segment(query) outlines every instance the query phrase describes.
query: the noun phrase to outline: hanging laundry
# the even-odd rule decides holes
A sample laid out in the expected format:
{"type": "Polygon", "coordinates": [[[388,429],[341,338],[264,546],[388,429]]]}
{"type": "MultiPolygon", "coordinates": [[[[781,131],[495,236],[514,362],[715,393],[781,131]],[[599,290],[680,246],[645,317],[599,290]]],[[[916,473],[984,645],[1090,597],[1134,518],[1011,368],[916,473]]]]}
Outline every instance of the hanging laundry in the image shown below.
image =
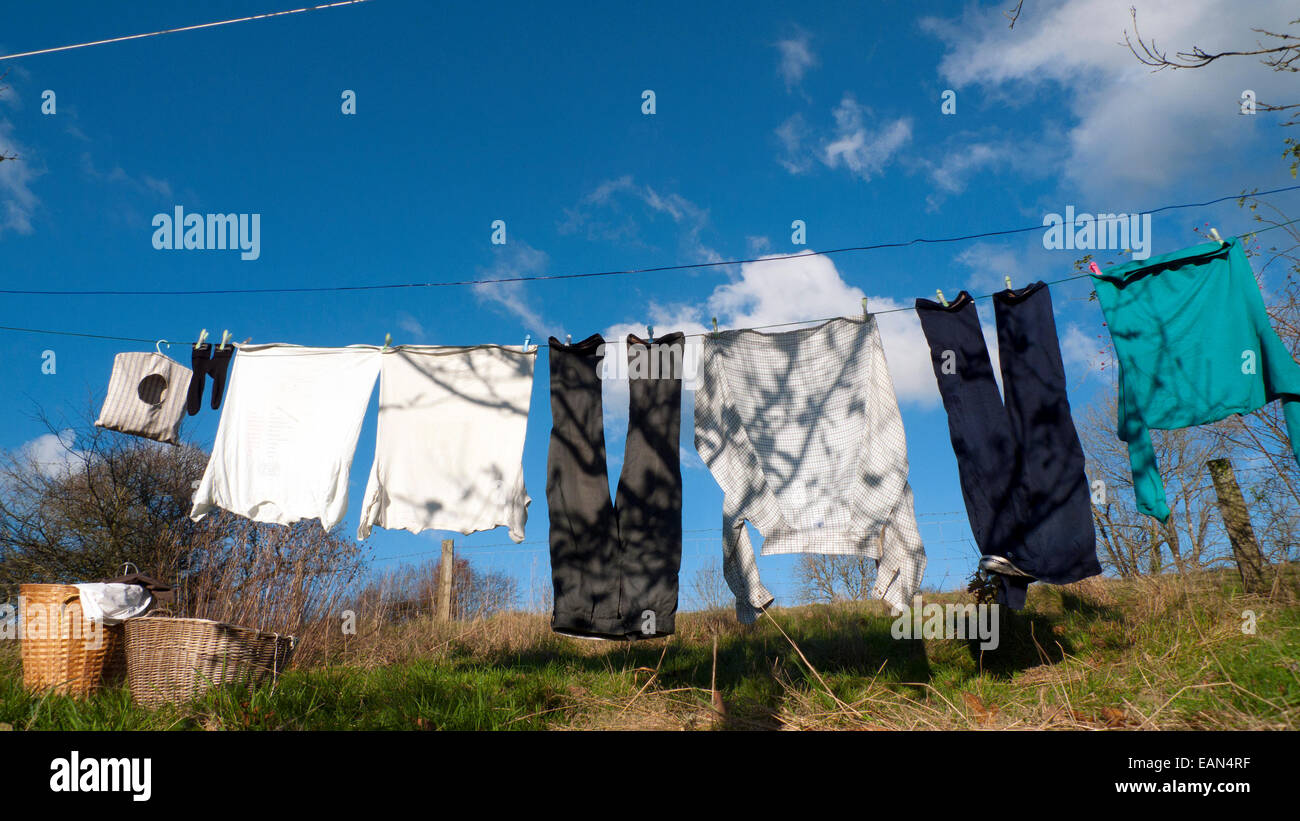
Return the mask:
{"type": "Polygon", "coordinates": [[[210,342],[191,347],[192,368],[193,374],[188,391],[186,407],[189,415],[197,415],[201,409],[206,380],[210,374],[213,381],[210,409],[219,409],[227,379],[228,367],[235,350],[233,345],[215,348],[210,342]]]}
{"type": "Polygon", "coordinates": [[[318,518],[326,531],[339,524],[347,511],[349,473],[360,428],[380,366],[379,348],[363,345],[340,348],[317,348],[283,344],[242,345],[232,367],[228,399],[220,420],[210,460],[193,499],[191,518],[197,521],[217,506],[259,522],[289,524],[303,519],[318,518]]]}
{"type": "Polygon", "coordinates": [[[752,523],[764,536],[762,554],[810,553],[864,556],[879,560],[873,595],[899,609],[908,608],[922,581],[926,560],[914,513],[904,429],[875,318],[836,319],[814,327],[769,335],[743,329],[704,337],[702,370],[695,398],[695,445],[723,491],[723,574],[737,598],[737,616],[750,624],[774,598],[761,581],[745,521],[752,523]]]}
{"type": "Polygon", "coordinates": [[[1248,414],[1275,400],[1281,400],[1293,453],[1300,462],[1300,367],[1272,328],[1259,288],[1238,237],[1222,242],[1207,242],[1165,255],[1114,267],[1092,278],[1115,347],[1119,368],[1118,435],[1128,446],[1138,510],[1165,522],[1170,514],[1148,430],[1169,430],[1211,423],[1235,414],[1248,414]]]}
{"type": "Polygon", "coordinates": [[[605,340],[596,334],[576,344],[563,344],[552,336],[549,347],[552,425],[548,454],[547,497],[554,596],[553,630],[567,635],[601,638],[649,638],[673,634],[678,601],[678,577],[682,550],[680,444],[680,406],[685,336],[680,332],[657,338],[652,345],[634,336],[628,336],[629,394],[628,433],[616,496],[611,505],[607,472],[600,368],[605,352],[605,340]]]}
{"type": "Polygon", "coordinates": [[[105,401],[94,425],[175,445],[179,444],[179,427],[185,411],[186,396],[192,375],[189,369],[159,352],[130,352],[116,354],[105,401]]]}
{"type": "Polygon", "coordinates": [[[417,532],[432,529],[456,531],[465,534],[508,525],[511,540],[522,543],[530,500],[525,489],[522,460],[537,352],[517,347],[484,345],[469,347],[400,346],[388,349],[382,355],[377,441],[357,538],[367,538],[373,526],[417,532]]]}
{"type": "Polygon", "coordinates": [[[962,492],[975,541],[984,557],[980,566],[998,574],[1000,601],[1014,609],[1023,608],[1029,584],[1035,579],[1061,585],[1100,573],[1084,455],[1070,411],[1050,292],[1040,281],[1020,290],[1005,290],[993,295],[1004,399],[999,392],[973,297],[963,290],[948,306],[926,299],[916,299],[916,309],[928,343],[958,465],[962,492]]]}

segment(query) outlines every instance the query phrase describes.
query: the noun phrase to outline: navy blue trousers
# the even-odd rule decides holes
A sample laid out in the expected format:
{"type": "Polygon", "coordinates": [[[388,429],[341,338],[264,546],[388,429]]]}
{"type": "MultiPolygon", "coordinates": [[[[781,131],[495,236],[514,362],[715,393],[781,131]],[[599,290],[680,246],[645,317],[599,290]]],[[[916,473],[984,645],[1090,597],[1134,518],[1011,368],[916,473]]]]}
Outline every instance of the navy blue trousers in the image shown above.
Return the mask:
{"type": "MultiPolygon", "coordinates": [[[[993,295],[1004,397],[1000,396],[973,298],[964,290],[947,306],[921,298],[915,304],[931,353],[932,363],[947,416],[963,494],[973,534],[983,555],[1003,557],[1036,579],[1061,585],[1100,573],[1084,456],[1071,414],[1049,289],[1040,281],[1021,290],[1006,290],[993,295]]],[[[1000,601],[1015,610],[1023,607],[1030,578],[1000,575],[1000,601]]]]}

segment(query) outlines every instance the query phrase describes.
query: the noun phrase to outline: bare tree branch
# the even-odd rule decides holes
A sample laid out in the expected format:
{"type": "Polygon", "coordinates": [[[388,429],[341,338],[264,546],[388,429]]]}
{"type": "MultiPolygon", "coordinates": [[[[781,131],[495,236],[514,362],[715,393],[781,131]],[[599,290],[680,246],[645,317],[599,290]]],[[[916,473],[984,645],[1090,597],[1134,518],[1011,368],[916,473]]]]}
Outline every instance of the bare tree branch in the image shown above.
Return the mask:
{"type": "MultiPolygon", "coordinates": [[[[0,162],[7,161],[5,160],[12,161],[17,159],[17,155],[5,154],[3,150],[0,150],[0,162]]],[[[2,82],[10,71],[7,68],[4,72],[0,73],[0,82],[2,82]]],[[[0,84],[0,96],[10,87],[0,84]]]]}
{"type": "Polygon", "coordinates": [[[1013,29],[1021,13],[1024,4],[1024,0],[1019,0],[1017,6],[1013,9],[1003,12],[1003,15],[1010,20],[1009,28],[1013,29]]]}
{"type": "MultiPolygon", "coordinates": [[[[1124,32],[1125,42],[1138,60],[1158,71],[1167,68],[1201,68],[1215,61],[1228,57],[1274,55],[1261,61],[1275,71],[1300,71],[1300,36],[1284,33],[1277,33],[1257,28],[1251,28],[1256,33],[1283,40],[1282,46],[1264,47],[1261,43],[1258,49],[1247,51],[1228,51],[1213,53],[1206,52],[1198,46],[1193,45],[1190,51],[1175,52],[1176,60],[1168,57],[1167,52],[1160,49],[1153,37],[1148,44],[1141,36],[1138,27],[1135,7],[1130,8],[1134,31],[1131,39],[1128,31],[1124,32]],[[1138,42],[1135,47],[1133,38],[1138,42]]],[[[1291,25],[1300,24],[1300,19],[1296,19],[1291,25]]]]}

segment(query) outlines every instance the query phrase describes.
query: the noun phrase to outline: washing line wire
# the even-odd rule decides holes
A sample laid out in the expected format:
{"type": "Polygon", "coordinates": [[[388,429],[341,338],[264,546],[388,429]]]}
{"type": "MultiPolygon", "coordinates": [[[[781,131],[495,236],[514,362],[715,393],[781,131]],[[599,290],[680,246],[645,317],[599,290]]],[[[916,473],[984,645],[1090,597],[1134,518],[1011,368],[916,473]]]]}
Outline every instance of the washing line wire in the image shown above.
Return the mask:
{"type": "MultiPolygon", "coordinates": [[[[809,250],[793,254],[615,270],[573,273],[524,275],[505,277],[424,282],[361,285],[278,287],[216,289],[125,290],[104,289],[78,290],[0,289],[0,294],[39,296],[195,296],[288,293],[348,292],[422,288],[470,286],[537,281],[548,281],[646,274],[699,269],[778,261],[911,246],[919,244],[944,244],[1044,230],[1045,225],[1038,225],[944,237],[925,237],[816,251],[809,250]]],[[[1207,206],[1222,202],[1300,190],[1300,184],[1262,191],[1227,195],[1200,202],[1172,204],[1137,213],[1154,214],[1172,210],[1207,206]]]]}
{"type": "Polygon", "coordinates": [[[154,343],[158,340],[90,333],[27,328],[12,326],[0,326],[0,331],[5,331],[38,334],[87,338],[117,341],[154,343]]]}
{"type": "MultiPolygon", "coordinates": [[[[0,326],[0,331],[6,331],[59,336],[66,336],[152,344],[158,341],[154,338],[144,338],[7,326],[0,326]]],[[[763,330],[832,321],[843,316],[835,316],[767,324],[726,330],[763,330]]],[[[1260,229],[1241,233],[1240,237],[1251,237],[1274,229],[1288,226],[1300,222],[1298,218],[1260,229]]],[[[93,292],[59,292],[13,291],[0,290],[0,294],[35,294],[50,295],[54,294],[85,295],[93,292]]],[[[1090,272],[1045,282],[1047,286],[1057,285],[1092,277],[1090,272]]],[[[875,316],[915,310],[915,307],[902,307],[869,312],[870,316],[875,316]]],[[[682,335],[687,338],[709,336],[713,331],[705,331],[682,335]]],[[[137,295],[146,295],[151,292],[101,292],[105,294],[112,293],[137,295]]],[[[995,294],[972,296],[973,300],[991,299],[995,294]]],[[[1264,193],[1300,189],[1299,185],[1264,193]]],[[[832,252],[811,252],[802,256],[819,255],[832,252]]],[[[194,292],[199,293],[236,293],[236,291],[194,292]]],[[[549,343],[538,343],[537,348],[549,348],[549,343]]],[[[419,287],[415,286],[366,286],[375,288],[386,287],[419,287]]],[[[310,290],[347,290],[327,288],[310,290]]],[[[1166,207],[1190,207],[1183,205],[1166,207]]],[[[174,294],[181,292],[157,292],[174,294]]],[[[733,263],[709,263],[714,264],[737,264],[733,263]]]]}
{"type": "Polygon", "coordinates": [[[191,25],[144,33],[123,36],[0,56],[0,61],[22,58],[89,47],[215,27],[261,19],[265,19],[368,2],[370,0],[339,0],[333,2],[287,10],[264,13],[237,18],[191,25]]]}

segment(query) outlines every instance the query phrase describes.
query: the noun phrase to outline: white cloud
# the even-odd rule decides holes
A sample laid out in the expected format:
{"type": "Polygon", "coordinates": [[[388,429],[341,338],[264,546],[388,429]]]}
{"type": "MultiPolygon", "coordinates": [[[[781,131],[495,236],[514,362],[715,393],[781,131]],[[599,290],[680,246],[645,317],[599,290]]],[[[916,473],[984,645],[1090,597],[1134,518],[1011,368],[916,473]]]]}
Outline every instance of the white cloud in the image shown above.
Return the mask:
{"type": "MultiPolygon", "coordinates": [[[[531,304],[527,297],[523,282],[489,282],[473,286],[473,292],[479,300],[503,309],[507,314],[517,317],[528,332],[545,336],[561,334],[562,329],[546,320],[531,304]]],[[[550,260],[547,254],[517,239],[512,239],[506,246],[492,246],[493,261],[490,265],[477,269],[479,278],[492,280],[545,273],[550,260]]]]}
{"type": "Polygon", "coordinates": [[[778,70],[784,82],[787,92],[793,91],[801,84],[806,71],[817,63],[817,59],[810,46],[810,38],[807,32],[798,31],[792,38],[778,41],[775,45],[780,55],[778,70]]]}
{"type": "Polygon", "coordinates": [[[774,132],[781,147],[778,162],[792,174],[801,174],[811,169],[814,158],[805,146],[809,136],[809,129],[802,114],[796,113],[782,123],[774,132]]]}
{"type": "Polygon", "coordinates": [[[1066,331],[1061,340],[1061,353],[1067,374],[1071,376],[1081,375],[1081,381],[1094,377],[1104,379],[1115,370],[1116,366],[1107,341],[1103,340],[1096,332],[1090,335],[1082,330],[1079,325],[1072,323],[1067,326],[1066,331]]]}
{"type": "Polygon", "coordinates": [[[868,301],[873,311],[895,311],[878,315],[878,324],[899,403],[911,403],[921,406],[933,406],[941,402],[930,357],[929,348],[912,303],[900,303],[888,298],[874,297],[868,301]]]}
{"type": "Polygon", "coordinates": [[[1030,139],[993,134],[973,135],[963,134],[949,141],[939,153],[941,158],[937,162],[923,156],[911,161],[926,173],[933,187],[927,195],[927,211],[935,212],[948,196],[962,194],[977,175],[981,173],[1015,171],[1021,179],[1037,178],[1046,175],[1065,147],[1059,139],[1049,139],[1040,135],[1030,139]]]}
{"type": "Polygon", "coordinates": [[[708,472],[707,464],[705,464],[695,448],[688,448],[684,446],[680,446],[679,451],[679,458],[682,468],[708,472]]]}
{"type": "MultiPolygon", "coordinates": [[[[647,333],[646,325],[625,322],[609,326],[602,335],[606,341],[605,361],[607,370],[602,383],[602,401],[606,423],[605,427],[607,442],[622,442],[626,435],[629,404],[629,384],[626,367],[619,364],[627,362],[628,353],[626,339],[630,333],[644,339],[647,333]]],[[[684,304],[666,305],[651,303],[647,313],[648,322],[654,327],[656,339],[661,339],[664,335],[679,331],[686,334],[683,362],[683,419],[690,419],[693,413],[693,394],[700,356],[701,334],[707,330],[698,317],[698,308],[684,304]]]]}
{"type": "MultiPolygon", "coordinates": [[[[758,262],[742,264],[736,278],[715,288],[703,304],[649,304],[646,315],[658,338],[675,330],[687,333],[682,418],[688,421],[693,413],[694,390],[703,335],[711,330],[708,318],[716,314],[721,330],[779,325],[762,331],[776,334],[799,326],[784,323],[812,324],[807,321],[858,314],[864,291],[845,282],[829,257],[811,256],[769,256],[758,262]]],[[[870,296],[869,308],[875,312],[897,398],[901,404],[927,407],[939,404],[939,395],[930,360],[928,346],[913,307],[886,297],[870,296]]],[[[606,442],[612,451],[620,451],[626,436],[629,396],[627,379],[606,378],[601,385],[606,442]]],[[[647,327],[639,322],[621,322],[608,327],[603,334],[607,342],[605,360],[609,363],[626,362],[626,338],[631,333],[644,338],[647,327]]],[[[683,468],[701,467],[684,458],[683,468]]],[[[990,350],[996,368],[996,340],[990,350]]],[[[993,333],[992,327],[984,327],[986,339],[993,333]]]]}
{"type": "Polygon", "coordinates": [[[696,206],[690,201],[678,194],[661,195],[648,185],[641,188],[640,195],[644,202],[651,208],[656,211],[667,214],[676,222],[691,225],[701,224],[707,220],[707,212],[696,206]]]}
{"type": "Polygon", "coordinates": [[[971,173],[982,168],[995,166],[1009,159],[1009,150],[1003,145],[984,143],[974,143],[965,146],[962,150],[947,152],[939,163],[928,163],[932,183],[947,193],[961,193],[966,187],[967,179],[971,173]]]}
{"type": "Polygon", "coordinates": [[[1002,290],[1006,287],[1004,277],[1010,277],[1015,287],[1023,287],[1028,284],[1022,263],[1023,255],[1009,246],[982,241],[976,241],[956,255],[955,261],[969,268],[970,272],[963,286],[973,295],[979,296],[1002,290]]]}
{"type": "Polygon", "coordinates": [[[850,95],[845,95],[833,113],[835,124],[835,137],[823,147],[822,158],[827,167],[836,168],[842,165],[855,175],[866,181],[878,175],[904,145],[912,138],[912,127],[910,118],[895,119],[874,129],[868,128],[865,123],[866,109],[850,95]]]}
{"type": "Polygon", "coordinates": [[[172,186],[167,180],[155,178],[148,175],[142,175],[140,182],[146,188],[158,194],[165,199],[171,199],[173,196],[172,186]]]}
{"type": "Polygon", "coordinates": [[[67,429],[54,433],[47,433],[30,440],[19,447],[18,452],[19,460],[31,466],[41,474],[48,477],[56,477],[65,473],[81,464],[81,453],[74,448],[76,436],[74,430],[67,429]]]}
{"type": "Polygon", "coordinates": [[[604,181],[583,198],[584,202],[595,204],[607,204],[615,193],[630,190],[635,186],[631,175],[624,175],[615,179],[604,181]]]}
{"type": "Polygon", "coordinates": [[[667,217],[677,228],[680,248],[687,257],[696,262],[714,262],[723,259],[716,250],[704,243],[702,237],[709,224],[709,212],[679,194],[662,192],[649,185],[638,184],[631,175],[623,175],[603,182],[583,197],[575,207],[565,210],[565,218],[557,227],[561,234],[584,232],[589,239],[645,247],[646,243],[642,239],[642,228],[661,216],[667,217]]]}
{"type": "Polygon", "coordinates": [[[411,338],[413,342],[423,342],[427,337],[426,331],[422,324],[413,316],[405,312],[401,312],[398,316],[398,328],[411,338]]]}
{"type": "MultiPolygon", "coordinates": [[[[1150,199],[1152,187],[1169,187],[1191,175],[1222,174],[1225,181],[1237,176],[1229,165],[1238,158],[1240,145],[1269,120],[1237,115],[1237,102],[1243,89],[1253,89],[1262,100],[1287,98],[1291,90],[1287,74],[1269,71],[1254,57],[1227,58],[1203,69],[1153,72],[1135,58],[1123,41],[1125,31],[1133,32],[1129,0],[1076,0],[1066,4],[1038,6],[1034,15],[1024,15],[1012,31],[989,7],[970,8],[958,19],[925,18],[921,27],[944,41],[948,50],[940,64],[939,73],[956,88],[975,85],[1016,105],[1039,104],[1039,110],[1062,110],[1071,120],[1053,171],[1087,195],[1150,199]]],[[[1236,0],[1148,0],[1137,11],[1142,36],[1172,53],[1197,45],[1211,52],[1254,48],[1261,37],[1251,27],[1282,31],[1295,16],[1295,0],[1261,0],[1250,4],[1248,14],[1236,0]]]]}
{"type": "MultiPolygon", "coordinates": [[[[859,288],[846,283],[828,256],[769,257],[759,262],[743,264],[738,279],[717,287],[707,301],[709,309],[717,314],[722,327],[755,327],[857,314],[865,293],[859,288]]],[[[887,297],[869,296],[869,309],[878,312],[902,309],[878,315],[878,324],[899,402],[931,405],[939,400],[925,339],[910,304],[899,303],[887,297]]],[[[768,332],[780,332],[790,328],[776,327],[768,332]]]]}
{"type": "Polygon", "coordinates": [[[710,310],[733,327],[749,327],[817,318],[840,316],[851,312],[865,294],[859,289],[845,283],[829,257],[808,255],[791,256],[776,256],[764,257],[760,262],[742,264],[739,279],[717,286],[706,302],[710,310]]]}
{"type": "Polygon", "coordinates": [[[879,175],[895,158],[912,137],[912,119],[904,118],[868,123],[871,112],[850,94],[845,94],[832,112],[833,126],[819,134],[811,128],[802,114],[796,113],[785,120],[773,131],[779,146],[777,161],[791,174],[807,173],[817,161],[832,169],[842,168],[865,181],[879,175]]]}
{"type": "Polygon", "coordinates": [[[139,194],[154,195],[168,201],[173,198],[173,189],[169,181],[144,174],[137,177],[130,174],[119,164],[115,164],[107,171],[101,171],[96,165],[90,152],[86,151],[81,154],[82,171],[89,177],[98,181],[124,184],[139,194]]]}
{"type": "Polygon", "coordinates": [[[13,126],[9,120],[0,117],[0,156],[5,158],[0,164],[0,233],[9,230],[21,234],[29,234],[33,232],[32,217],[40,202],[32,189],[32,183],[41,173],[32,150],[14,139],[13,126]]]}

